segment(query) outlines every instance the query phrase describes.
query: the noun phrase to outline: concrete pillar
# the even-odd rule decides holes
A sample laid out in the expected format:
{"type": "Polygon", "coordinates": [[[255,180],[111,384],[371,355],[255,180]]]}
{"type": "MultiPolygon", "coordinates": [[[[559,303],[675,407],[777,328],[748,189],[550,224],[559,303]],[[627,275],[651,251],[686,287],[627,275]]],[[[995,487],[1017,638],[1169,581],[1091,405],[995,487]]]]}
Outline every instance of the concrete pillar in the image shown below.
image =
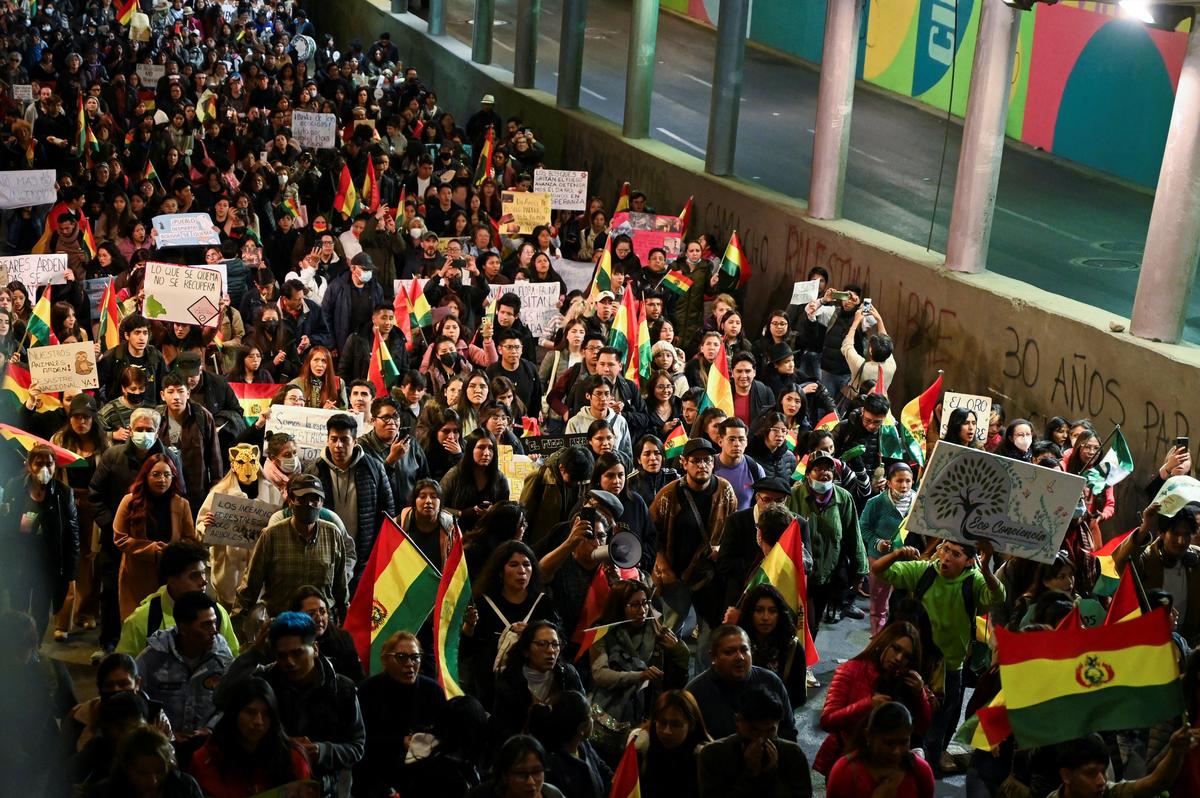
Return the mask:
{"type": "Polygon", "coordinates": [[[514,65],[514,86],[518,88],[533,88],[535,84],[538,43],[538,21],[541,10],[541,0],[517,0],[514,65]]]}
{"type": "Polygon", "coordinates": [[[472,43],[472,62],[484,64],[490,64],[492,60],[492,43],[495,15],[495,0],[475,0],[475,8],[472,43]]]}
{"type": "Polygon", "coordinates": [[[391,0],[391,7],[392,13],[399,14],[409,13],[409,0],[391,0]]]}
{"type": "Polygon", "coordinates": [[[432,36],[443,36],[446,32],[446,4],[447,0],[429,0],[428,13],[428,34],[432,36]]]}
{"type": "Polygon", "coordinates": [[[656,60],[656,44],[659,10],[659,0],[633,0],[632,4],[623,123],[623,136],[633,139],[649,137],[650,110],[656,60]]]}
{"type": "Polygon", "coordinates": [[[1194,30],[1190,35],[1179,81],[1153,206],[1133,309],[1131,332],[1139,337],[1177,343],[1181,338],[1200,249],[1200,36],[1194,30]]]}
{"type": "Polygon", "coordinates": [[[862,8],[860,0],[836,0],[828,4],[815,126],[808,216],[820,219],[833,219],[841,215],[845,175],[848,155],[862,8]]]}
{"type": "Polygon", "coordinates": [[[750,0],[722,0],[719,11],[711,104],[706,154],[706,172],[719,176],[732,175],[736,146],[736,136],[744,68],[745,48],[748,26],[750,0]]]}
{"type": "Polygon", "coordinates": [[[583,64],[584,42],[587,20],[587,0],[563,0],[558,75],[556,97],[558,107],[566,109],[579,109],[583,64]]]}
{"type": "Polygon", "coordinates": [[[981,13],[949,229],[945,264],[951,270],[974,273],[985,270],[1003,149],[1012,74],[1019,30],[1018,11],[999,0],[984,0],[981,13]]]}

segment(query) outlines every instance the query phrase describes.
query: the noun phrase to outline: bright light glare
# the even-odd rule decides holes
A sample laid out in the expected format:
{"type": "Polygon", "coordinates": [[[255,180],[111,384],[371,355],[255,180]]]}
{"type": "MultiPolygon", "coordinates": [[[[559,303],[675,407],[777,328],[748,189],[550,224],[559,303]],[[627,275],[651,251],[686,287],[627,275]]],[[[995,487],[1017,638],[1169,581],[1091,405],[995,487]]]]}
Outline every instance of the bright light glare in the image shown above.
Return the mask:
{"type": "Polygon", "coordinates": [[[1155,20],[1148,4],[1146,0],[1120,0],[1119,5],[1126,15],[1148,24],[1154,24],[1155,20]]]}

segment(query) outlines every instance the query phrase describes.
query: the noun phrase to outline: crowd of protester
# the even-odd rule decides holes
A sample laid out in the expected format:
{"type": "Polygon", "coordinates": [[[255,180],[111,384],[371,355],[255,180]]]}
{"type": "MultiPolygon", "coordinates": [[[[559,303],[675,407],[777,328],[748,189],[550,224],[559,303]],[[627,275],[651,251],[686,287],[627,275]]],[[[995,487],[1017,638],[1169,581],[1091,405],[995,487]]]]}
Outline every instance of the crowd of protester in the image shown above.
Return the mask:
{"type": "MultiPolygon", "coordinates": [[[[746,287],[720,267],[723,240],[689,228],[678,259],[654,248],[643,264],[626,233],[610,227],[615,211],[652,212],[653,199],[633,190],[620,210],[601,197],[522,236],[501,215],[500,190],[528,190],[547,150],[527,124],[484,95],[476,108],[445,108],[385,33],[365,46],[321,34],[291,0],[5,1],[0,9],[0,170],[54,169],[58,203],[3,211],[4,253],[65,253],[65,283],[0,287],[0,361],[8,370],[0,419],[39,437],[0,502],[5,613],[0,616],[2,774],[13,795],[246,797],[299,781],[321,796],[606,796],[625,746],[637,750],[642,796],[810,796],[823,780],[827,796],[933,796],[935,779],[965,770],[969,795],[1200,795],[1200,758],[1186,729],[1131,729],[1048,748],[953,756],[947,748],[961,720],[993,697],[999,684],[975,615],[1015,630],[1052,628],[1075,607],[1093,624],[1103,615],[1096,550],[1115,534],[1113,490],[1084,491],[1055,562],[1038,564],[969,545],[899,535],[921,477],[919,464],[885,456],[880,435],[893,403],[875,386],[903,372],[881,314],[857,284],[833,285],[823,267],[802,276],[820,283],[813,302],[742,317],[746,287]],[[466,694],[448,699],[439,681],[431,624],[387,636],[373,669],[342,624],[357,590],[370,588],[373,544],[389,518],[438,570],[461,539],[474,595],[461,630],[458,671],[466,694]],[[156,322],[143,304],[150,262],[224,264],[226,292],[214,327],[156,322]],[[819,716],[826,739],[811,762],[800,747],[794,714],[821,685],[806,661],[806,644],[839,623],[869,626],[870,643],[833,672],[819,716]],[[43,321],[59,343],[95,342],[99,389],[51,394],[18,379],[43,321]],[[794,521],[801,529],[808,594],[799,613],[772,584],[745,585],[794,521]],[[224,495],[255,499],[277,510],[250,548],[205,543],[224,495]],[[611,332],[626,293],[644,307],[653,344],[650,377],[631,382],[611,332]],[[43,643],[95,635],[95,698],[84,701],[43,643]],[[520,454],[529,419],[546,435],[583,435],[542,456],[518,493],[500,468],[501,446],[520,454]],[[489,288],[522,282],[558,284],[560,313],[535,336],[514,292],[489,302],[489,288]],[[158,248],[152,216],[209,213],[220,245],[158,248]],[[331,409],[323,452],[266,427],[276,406],[331,409]],[[291,134],[293,110],[337,115],[337,148],[306,149],[291,134]],[[108,277],[120,304],[119,343],[110,347],[84,281],[108,277]],[[568,289],[567,261],[597,262],[611,250],[609,290],[568,289]],[[723,347],[733,391],[732,416],[703,400],[723,347]],[[621,532],[636,538],[641,556],[618,570],[602,548],[621,532]],[[246,417],[237,386],[280,386],[259,415],[246,417]],[[379,341],[399,373],[384,393],[370,376],[379,341]],[[393,287],[421,277],[429,318],[405,323],[416,296],[393,287]],[[344,172],[363,194],[359,213],[335,205],[344,172]],[[588,623],[611,630],[585,651],[578,632],[588,623]],[[603,606],[587,605],[597,578],[609,584],[603,606]],[[143,83],[141,65],[163,66],[161,79],[143,83]],[[681,427],[688,441],[678,453],[666,444],[681,427]],[[49,319],[34,311],[51,290],[49,319]]],[[[1152,600],[1174,608],[1187,703],[1196,717],[1200,627],[1199,504],[1166,519],[1152,505],[1116,559],[1137,569],[1152,600]]],[[[1103,445],[1090,420],[1053,418],[1042,430],[993,402],[989,419],[961,408],[948,415],[945,439],[1052,469],[1081,473],[1103,445]]],[[[1145,491],[1148,503],[1168,476],[1192,473],[1186,444],[1172,449],[1145,491]]],[[[940,408],[931,423],[927,451],[939,440],[940,408]]]]}

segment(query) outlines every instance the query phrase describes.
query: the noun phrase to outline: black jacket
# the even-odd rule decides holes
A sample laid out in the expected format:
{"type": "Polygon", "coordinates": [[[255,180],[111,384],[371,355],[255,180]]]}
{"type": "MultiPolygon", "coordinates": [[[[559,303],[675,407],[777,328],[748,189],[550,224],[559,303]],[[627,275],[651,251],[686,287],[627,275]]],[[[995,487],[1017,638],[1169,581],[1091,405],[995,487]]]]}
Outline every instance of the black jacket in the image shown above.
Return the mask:
{"type": "MultiPolygon", "coordinates": [[[[236,395],[230,387],[225,377],[202,371],[200,377],[200,382],[190,395],[191,400],[207,409],[214,419],[217,426],[225,425],[226,432],[235,436],[239,435],[246,427],[244,411],[236,395]]],[[[226,456],[221,452],[223,463],[226,456]]]]}
{"type": "Polygon", "coordinates": [[[403,783],[407,736],[415,732],[431,732],[436,717],[446,701],[442,688],[429,677],[418,675],[416,685],[402,685],[384,672],[371,677],[359,685],[358,692],[366,735],[365,756],[355,769],[355,793],[374,798],[388,795],[389,788],[398,787],[403,783]]]}
{"type": "MultiPolygon", "coordinates": [[[[530,711],[533,706],[533,696],[526,681],[522,667],[506,667],[496,676],[495,697],[490,722],[492,729],[492,738],[499,744],[515,734],[527,733],[530,711]]],[[[549,700],[552,706],[557,696],[566,691],[584,692],[581,680],[573,665],[561,662],[555,665],[553,672],[554,689],[549,700]]]]}
{"type": "MultiPolygon", "coordinates": [[[[716,564],[716,571],[725,584],[725,606],[737,606],[752,572],[764,558],[757,541],[757,530],[754,518],[754,507],[732,513],[727,519],[716,564]]],[[[805,548],[809,549],[808,521],[801,516],[795,516],[799,522],[805,548]]],[[[748,623],[750,619],[742,618],[743,623],[748,623]]]]}
{"type": "MultiPolygon", "coordinates": [[[[756,379],[752,383],[749,395],[750,399],[750,424],[763,414],[773,409],[776,402],[776,397],[770,388],[762,382],[756,379]]],[[[733,395],[736,397],[736,390],[733,395]]]]}
{"type": "MultiPolygon", "coordinates": [[[[101,404],[121,396],[120,375],[125,366],[132,365],[126,342],[104,353],[97,362],[98,379],[100,395],[99,402],[101,404]]],[[[167,370],[165,362],[159,350],[152,345],[147,345],[145,352],[147,386],[148,406],[158,403],[162,379],[166,374],[167,370]]]]}
{"type": "MultiPolygon", "coordinates": [[[[838,308],[826,331],[821,351],[820,368],[835,375],[846,375],[850,374],[849,366],[841,351],[841,345],[853,321],[855,311],[846,311],[838,308]]],[[[862,335],[861,330],[855,336],[856,349],[861,350],[861,343],[862,335]]]]}
{"type": "Polygon", "coordinates": [[[30,476],[26,473],[9,481],[5,489],[4,504],[0,506],[0,523],[6,543],[5,548],[11,558],[8,568],[24,568],[28,579],[40,589],[49,589],[53,596],[55,609],[59,606],[66,595],[69,583],[76,578],[80,556],[80,544],[77,512],[73,490],[54,478],[46,486],[46,496],[38,509],[40,530],[36,535],[24,535],[19,530],[21,515],[34,503],[28,492],[30,476]],[[22,555],[28,555],[30,559],[22,563],[22,555]]]}
{"type": "MultiPolygon", "coordinates": [[[[161,440],[157,440],[144,454],[130,443],[116,444],[106,449],[96,462],[96,468],[89,486],[89,502],[95,523],[99,526],[102,532],[102,540],[111,543],[113,520],[121,501],[130,490],[139,471],[147,458],[155,454],[165,454],[173,460],[182,482],[186,481],[181,462],[176,455],[167,451],[161,440]]],[[[186,484],[181,484],[179,488],[186,493],[186,484]]]]}
{"type": "MultiPolygon", "coordinates": [[[[396,509],[391,484],[379,459],[364,452],[361,447],[356,447],[353,465],[355,479],[357,510],[357,519],[343,519],[355,540],[357,558],[351,589],[352,594],[368,562],[376,538],[385,516],[396,516],[396,509]]],[[[330,466],[328,461],[329,453],[327,448],[322,457],[312,463],[305,469],[305,473],[318,475],[326,494],[325,507],[337,513],[330,466]]]]}
{"type": "Polygon", "coordinates": [[[509,379],[515,385],[515,393],[525,407],[525,415],[535,418],[541,414],[543,389],[537,368],[533,362],[522,357],[518,361],[516,371],[509,372],[504,366],[502,362],[498,361],[487,368],[486,372],[489,377],[503,376],[509,379]]]}
{"type": "MultiPolygon", "coordinates": [[[[373,333],[354,332],[346,338],[339,353],[339,362],[338,375],[348,384],[355,379],[365,378],[368,374],[374,342],[373,333]]],[[[386,341],[386,346],[399,375],[403,375],[410,367],[408,354],[406,346],[407,340],[399,327],[393,327],[386,341]]]]}
{"type": "Polygon", "coordinates": [[[364,291],[368,296],[368,304],[372,310],[378,304],[384,302],[384,289],[378,281],[373,280],[360,288],[354,286],[349,272],[329,282],[322,302],[321,311],[325,318],[326,327],[330,334],[335,347],[345,343],[350,335],[370,326],[370,317],[363,319],[352,319],[352,291],[364,291]]]}

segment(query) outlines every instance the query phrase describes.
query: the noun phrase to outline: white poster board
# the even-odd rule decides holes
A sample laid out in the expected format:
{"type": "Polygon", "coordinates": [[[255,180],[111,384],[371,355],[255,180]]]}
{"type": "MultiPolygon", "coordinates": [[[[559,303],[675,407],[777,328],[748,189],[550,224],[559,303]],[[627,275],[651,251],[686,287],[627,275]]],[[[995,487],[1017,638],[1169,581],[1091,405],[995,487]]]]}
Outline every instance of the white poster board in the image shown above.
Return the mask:
{"type": "Polygon", "coordinates": [[[159,80],[165,76],[166,72],[166,66],[162,64],[152,64],[138,63],[135,68],[136,73],[141,78],[142,84],[148,88],[154,88],[159,80]]]}
{"type": "Polygon", "coordinates": [[[588,172],[571,170],[534,169],[534,191],[550,193],[551,197],[551,208],[584,211],[587,207],[588,172]]]}
{"type": "Polygon", "coordinates": [[[144,315],[154,321],[174,322],[204,326],[216,326],[222,289],[220,271],[205,267],[179,265],[148,261],[146,269],[144,315]]]}
{"type": "Polygon", "coordinates": [[[55,203],[57,196],[55,185],[56,174],[54,169],[37,169],[35,170],[0,171],[0,208],[5,209],[30,207],[55,203]]]}
{"type": "Polygon", "coordinates": [[[291,127],[293,137],[302,148],[332,148],[336,146],[336,140],[337,118],[335,114],[327,113],[316,113],[293,110],[292,115],[292,122],[291,127]]]}
{"type": "Polygon", "coordinates": [[[1159,505],[1158,514],[1164,517],[1172,517],[1188,503],[1200,502],[1200,482],[1191,476],[1179,475],[1171,477],[1165,481],[1152,502],[1159,505]]]}
{"type": "Polygon", "coordinates": [[[951,392],[946,392],[943,397],[942,414],[940,430],[940,437],[945,437],[950,416],[954,409],[962,407],[974,412],[977,421],[975,440],[980,443],[986,441],[990,419],[991,403],[991,397],[951,392]]]}
{"type": "Polygon", "coordinates": [[[0,257],[0,266],[7,274],[7,281],[19,281],[32,291],[37,287],[49,284],[60,285],[66,283],[66,275],[68,271],[68,257],[64,252],[54,254],[34,254],[0,257]]]}
{"type": "Polygon", "coordinates": [[[12,86],[13,99],[20,101],[32,102],[33,99],[32,84],[17,84],[12,86]]]}
{"type": "Polygon", "coordinates": [[[490,307],[490,303],[505,294],[512,293],[521,298],[520,320],[528,326],[535,337],[541,337],[546,327],[558,312],[557,304],[560,296],[561,287],[557,282],[547,283],[532,283],[525,281],[507,285],[490,285],[489,294],[485,307],[490,307]]]}
{"type": "Polygon", "coordinates": [[[792,305],[805,305],[817,298],[819,287],[819,280],[811,280],[807,281],[799,281],[794,283],[793,290],[789,304],[792,305]]]}
{"type": "Polygon", "coordinates": [[[219,233],[215,227],[210,216],[206,213],[180,213],[178,214],[166,214],[153,217],[152,223],[157,235],[156,241],[158,248],[166,248],[180,246],[220,246],[221,242],[219,233]]]}
{"type": "Polygon", "coordinates": [[[980,540],[990,540],[998,552],[1046,563],[1052,562],[1062,543],[1085,485],[1083,477],[966,447],[955,445],[942,440],[938,442],[924,472],[921,484],[905,524],[910,532],[974,545],[980,540]]]}
{"type": "Polygon", "coordinates": [[[214,520],[206,525],[203,540],[204,545],[225,545],[243,548],[252,548],[271,517],[280,508],[272,504],[239,496],[218,493],[213,495],[211,509],[214,515],[214,520]]]}
{"type": "Polygon", "coordinates": [[[43,392],[55,393],[74,388],[82,390],[99,388],[95,351],[92,341],[48,346],[29,347],[27,355],[31,379],[43,392]]]}
{"type": "Polygon", "coordinates": [[[298,456],[304,464],[315,461],[325,449],[328,436],[326,424],[331,416],[345,414],[353,418],[356,424],[355,439],[360,434],[363,426],[363,417],[359,414],[343,410],[276,405],[271,408],[271,415],[266,424],[265,433],[286,432],[294,437],[299,451],[298,456]]]}

